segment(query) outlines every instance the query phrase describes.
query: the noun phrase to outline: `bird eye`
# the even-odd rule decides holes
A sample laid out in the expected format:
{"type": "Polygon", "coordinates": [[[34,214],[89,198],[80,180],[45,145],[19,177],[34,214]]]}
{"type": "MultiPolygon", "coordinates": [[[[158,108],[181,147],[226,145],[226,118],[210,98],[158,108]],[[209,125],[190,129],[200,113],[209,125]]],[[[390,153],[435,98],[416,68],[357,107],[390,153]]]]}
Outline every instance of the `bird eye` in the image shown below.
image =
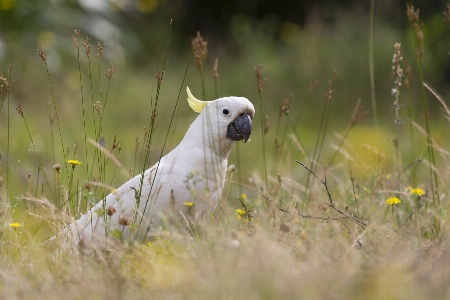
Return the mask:
{"type": "Polygon", "coordinates": [[[228,109],[223,109],[223,114],[228,115],[229,111],[228,109]]]}

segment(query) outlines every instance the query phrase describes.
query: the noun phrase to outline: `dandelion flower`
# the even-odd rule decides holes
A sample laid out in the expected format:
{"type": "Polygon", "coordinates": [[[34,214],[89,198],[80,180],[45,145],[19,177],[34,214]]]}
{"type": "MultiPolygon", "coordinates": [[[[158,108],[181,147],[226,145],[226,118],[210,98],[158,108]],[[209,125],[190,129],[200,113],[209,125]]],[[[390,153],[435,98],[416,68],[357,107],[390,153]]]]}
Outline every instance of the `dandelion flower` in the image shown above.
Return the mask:
{"type": "Polygon", "coordinates": [[[77,165],[81,164],[83,163],[78,160],[69,160],[66,162],[74,167],[77,165]]]}
{"type": "Polygon", "coordinates": [[[182,204],[190,208],[191,207],[193,207],[194,203],[190,201],[188,202],[183,202],[182,204]]]}
{"type": "Polygon", "coordinates": [[[236,209],[237,214],[240,216],[246,215],[245,214],[245,210],[241,209],[236,209]]]}
{"type": "Polygon", "coordinates": [[[394,196],[389,198],[385,201],[387,203],[385,204],[392,205],[401,203],[401,200],[397,197],[394,196]]]}
{"type": "Polygon", "coordinates": [[[19,223],[17,222],[13,222],[8,225],[14,228],[20,227],[23,226],[19,223]]]}
{"type": "Polygon", "coordinates": [[[237,217],[240,220],[244,217],[245,222],[250,222],[250,216],[251,215],[247,214],[247,211],[242,209],[236,209],[237,217]]]}
{"type": "Polygon", "coordinates": [[[419,188],[415,188],[411,189],[411,194],[414,194],[420,197],[421,196],[425,195],[425,191],[423,189],[419,188]]]}

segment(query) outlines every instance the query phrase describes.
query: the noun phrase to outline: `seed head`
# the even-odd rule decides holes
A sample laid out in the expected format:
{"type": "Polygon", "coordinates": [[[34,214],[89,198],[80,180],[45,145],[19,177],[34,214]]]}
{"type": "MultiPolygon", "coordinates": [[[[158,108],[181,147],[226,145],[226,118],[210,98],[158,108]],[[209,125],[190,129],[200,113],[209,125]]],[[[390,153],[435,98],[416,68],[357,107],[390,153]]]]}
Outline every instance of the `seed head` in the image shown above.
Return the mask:
{"type": "MultiPolygon", "coordinates": [[[[13,84],[16,81],[9,82],[8,78],[7,78],[8,76],[5,77],[4,78],[2,73],[0,73],[0,92],[1,100],[4,101],[9,91],[9,89],[13,84]]],[[[8,70],[8,74],[10,74],[11,65],[10,65],[7,70],[8,70]]]]}
{"type": "Polygon", "coordinates": [[[165,72],[164,70],[161,72],[157,71],[156,77],[158,82],[158,85],[161,85],[165,76],[165,72]]]}
{"type": "Polygon", "coordinates": [[[406,14],[407,13],[408,22],[412,24],[417,24],[419,20],[419,17],[420,9],[415,10],[413,5],[411,4],[406,4],[407,8],[406,14]]]}
{"type": "Polygon", "coordinates": [[[415,10],[413,5],[406,4],[407,8],[406,14],[407,13],[408,20],[413,28],[414,28],[415,35],[416,37],[415,41],[416,51],[416,56],[420,59],[422,58],[424,53],[423,42],[424,35],[422,30],[423,24],[419,24],[419,17],[420,9],[415,10]]]}
{"type": "Polygon", "coordinates": [[[105,44],[100,44],[102,43],[98,42],[97,53],[97,57],[100,58],[103,56],[103,49],[105,46],[105,44]]]}
{"type": "Polygon", "coordinates": [[[324,96],[326,101],[330,101],[332,99],[333,93],[334,92],[333,85],[337,75],[337,71],[334,71],[333,74],[334,75],[333,78],[329,79],[328,80],[328,87],[327,91],[324,96]]]}
{"type": "Polygon", "coordinates": [[[52,166],[58,174],[59,172],[60,174],[61,166],[60,164],[56,164],[52,166]]]}
{"type": "Polygon", "coordinates": [[[79,40],[78,40],[80,35],[80,31],[76,30],[74,30],[75,36],[72,37],[72,38],[76,45],[77,49],[79,48],[79,40]]]}
{"type": "Polygon", "coordinates": [[[201,72],[203,69],[203,65],[206,59],[206,57],[208,53],[207,45],[207,41],[204,40],[199,31],[198,31],[196,37],[191,40],[194,56],[196,63],[197,67],[201,72]]]}
{"type": "Polygon", "coordinates": [[[263,77],[262,72],[262,65],[260,64],[256,64],[255,67],[255,75],[257,79],[259,93],[262,93],[264,85],[265,85],[266,79],[263,77]]]}
{"type": "Polygon", "coordinates": [[[126,217],[122,216],[119,219],[119,225],[125,226],[129,226],[131,223],[130,219],[126,217]]]}
{"type": "Polygon", "coordinates": [[[214,65],[210,73],[213,79],[217,81],[219,77],[218,68],[219,63],[219,59],[217,58],[216,57],[214,64],[214,65]]]}
{"type": "Polygon", "coordinates": [[[86,54],[89,59],[90,57],[90,52],[92,48],[93,47],[89,45],[89,43],[91,39],[87,34],[86,36],[86,40],[84,40],[83,45],[85,48],[86,54]]]}
{"type": "Polygon", "coordinates": [[[294,94],[290,94],[288,98],[285,99],[283,104],[280,106],[279,113],[279,118],[283,115],[289,115],[290,109],[290,105],[293,95],[294,94]]]}
{"type": "Polygon", "coordinates": [[[108,206],[106,210],[106,212],[108,216],[112,216],[116,211],[116,209],[112,206],[108,206]]]}
{"type": "Polygon", "coordinates": [[[422,23],[415,26],[416,34],[416,56],[420,59],[423,57],[424,53],[424,48],[423,43],[424,35],[422,30],[423,24],[424,23],[422,23]]]}
{"type": "Polygon", "coordinates": [[[397,97],[399,94],[399,90],[402,84],[402,79],[404,75],[404,74],[403,70],[401,66],[401,62],[403,59],[400,49],[401,45],[400,43],[395,43],[394,48],[395,48],[393,57],[392,62],[392,76],[393,74],[395,80],[394,83],[394,87],[391,91],[391,94],[397,97]]]}
{"type": "Polygon", "coordinates": [[[19,104],[16,108],[17,112],[19,113],[22,118],[24,118],[24,116],[22,108],[22,104],[19,100],[19,104]]]}
{"type": "Polygon", "coordinates": [[[307,97],[308,99],[311,96],[314,90],[317,86],[319,82],[318,80],[311,82],[308,84],[307,97]]]}
{"type": "Polygon", "coordinates": [[[101,109],[101,105],[100,100],[97,100],[94,104],[94,108],[98,115],[100,116],[101,109]]]}
{"type": "Polygon", "coordinates": [[[448,26],[450,26],[450,4],[445,5],[447,6],[447,11],[445,11],[443,12],[444,18],[444,23],[448,26]]]}
{"type": "Polygon", "coordinates": [[[46,66],[47,66],[47,62],[46,55],[45,51],[41,48],[38,48],[37,51],[38,51],[38,55],[39,55],[46,66]]]}
{"type": "Polygon", "coordinates": [[[108,80],[111,80],[112,76],[115,71],[116,70],[114,65],[112,64],[110,64],[110,68],[108,69],[106,74],[105,75],[108,80]]]}

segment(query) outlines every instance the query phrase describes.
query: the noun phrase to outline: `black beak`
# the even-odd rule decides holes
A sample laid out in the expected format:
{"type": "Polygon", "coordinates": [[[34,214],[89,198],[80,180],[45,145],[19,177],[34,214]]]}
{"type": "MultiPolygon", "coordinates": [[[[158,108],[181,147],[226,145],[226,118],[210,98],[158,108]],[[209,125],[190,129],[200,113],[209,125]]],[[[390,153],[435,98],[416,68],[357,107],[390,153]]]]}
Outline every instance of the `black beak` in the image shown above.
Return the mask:
{"type": "Polygon", "coordinates": [[[248,113],[244,113],[231,122],[228,126],[227,134],[227,138],[232,139],[230,140],[237,141],[244,140],[244,142],[248,142],[252,129],[252,121],[250,116],[248,113]]]}

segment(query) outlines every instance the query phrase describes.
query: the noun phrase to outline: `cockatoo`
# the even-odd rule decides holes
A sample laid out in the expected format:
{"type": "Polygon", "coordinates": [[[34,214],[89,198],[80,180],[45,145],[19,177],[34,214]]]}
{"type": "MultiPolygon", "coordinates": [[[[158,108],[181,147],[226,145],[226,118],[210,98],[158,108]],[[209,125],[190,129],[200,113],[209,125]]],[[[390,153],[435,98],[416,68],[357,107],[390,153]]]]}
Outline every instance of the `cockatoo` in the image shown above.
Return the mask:
{"type": "Polygon", "coordinates": [[[91,246],[106,246],[109,240],[116,238],[145,241],[161,223],[163,216],[167,213],[195,219],[208,214],[216,207],[222,195],[227,167],[228,156],[235,142],[240,141],[248,142],[252,129],[252,122],[255,112],[254,106],[248,99],[241,97],[225,97],[210,101],[202,101],[195,98],[187,87],[188,104],[195,112],[200,113],[191,125],[179,145],[149,169],[131,179],[108,195],[79,219],[68,226],[50,240],[58,241],[59,248],[64,250],[77,249],[82,251],[90,251],[91,246]]]}

